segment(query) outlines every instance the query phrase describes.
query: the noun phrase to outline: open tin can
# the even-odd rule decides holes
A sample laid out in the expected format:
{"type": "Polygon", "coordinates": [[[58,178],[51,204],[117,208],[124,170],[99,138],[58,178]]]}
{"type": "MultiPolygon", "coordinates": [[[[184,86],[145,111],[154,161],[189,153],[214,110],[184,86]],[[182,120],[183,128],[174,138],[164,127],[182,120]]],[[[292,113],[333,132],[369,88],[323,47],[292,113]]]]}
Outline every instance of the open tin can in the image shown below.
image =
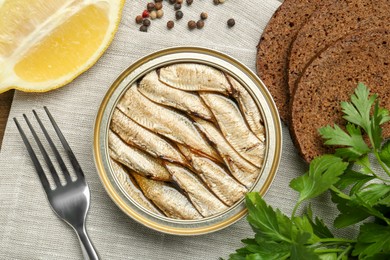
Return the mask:
{"type": "Polygon", "coordinates": [[[112,115],[115,108],[122,95],[129,89],[132,84],[140,79],[150,71],[169,65],[180,63],[194,63],[208,65],[230,75],[243,85],[255,101],[262,115],[266,136],[264,161],[260,172],[254,184],[249,191],[254,191],[264,195],[269,188],[275,176],[280,162],[282,145],[282,136],[280,119],[275,105],[270,94],[259,78],[248,68],[228,55],[209,49],[194,47],[175,47],[156,52],[142,58],[135,62],[120,75],[112,84],[102,101],[95,121],[93,146],[95,162],[100,179],[107,193],[120,209],[136,221],[152,229],[169,234],[180,235],[197,235],[209,233],[222,229],[234,223],[246,215],[245,196],[222,213],[197,220],[178,220],[155,214],[138,205],[125,191],[123,184],[114,173],[110,161],[108,149],[108,133],[112,115]]]}

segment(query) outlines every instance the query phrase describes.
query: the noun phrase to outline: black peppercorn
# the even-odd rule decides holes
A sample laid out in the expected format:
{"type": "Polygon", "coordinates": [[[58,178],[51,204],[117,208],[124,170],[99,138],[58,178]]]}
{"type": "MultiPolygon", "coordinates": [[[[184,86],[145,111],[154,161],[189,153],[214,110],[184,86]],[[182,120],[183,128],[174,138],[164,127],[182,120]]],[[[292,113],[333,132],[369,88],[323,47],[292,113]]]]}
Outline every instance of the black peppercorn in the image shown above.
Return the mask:
{"type": "Polygon", "coordinates": [[[182,6],[181,4],[177,3],[175,4],[174,5],[174,10],[180,10],[182,6]]]}
{"type": "Polygon", "coordinates": [[[195,21],[191,20],[188,22],[188,28],[191,30],[195,29],[197,26],[195,21]]]}
{"type": "Polygon", "coordinates": [[[155,4],[151,2],[147,4],[147,9],[149,12],[153,10],[154,10],[155,6],[155,4]]]}
{"type": "Polygon", "coordinates": [[[219,4],[219,0],[213,0],[214,5],[218,5],[219,4]]]}
{"type": "Polygon", "coordinates": [[[149,27],[151,23],[149,19],[144,19],[142,23],[144,26],[149,27]]]}
{"type": "Polygon", "coordinates": [[[168,29],[172,29],[174,26],[174,21],[171,20],[167,22],[167,27],[168,29]]]}
{"type": "Polygon", "coordinates": [[[202,20],[198,20],[196,24],[196,26],[198,29],[202,29],[204,26],[204,21],[202,20]]]}
{"type": "Polygon", "coordinates": [[[143,25],[142,25],[139,30],[143,32],[147,32],[148,28],[147,26],[143,25]]]}
{"type": "Polygon", "coordinates": [[[233,27],[235,24],[235,20],[232,18],[228,20],[227,23],[228,27],[233,27]]]}
{"type": "Polygon", "coordinates": [[[136,16],[136,19],[135,20],[137,24],[141,24],[143,20],[143,17],[140,15],[136,16]]]}
{"type": "Polygon", "coordinates": [[[175,4],[176,2],[176,0],[169,0],[170,5],[171,4],[175,4]]]}
{"type": "Polygon", "coordinates": [[[202,20],[206,20],[208,18],[208,14],[206,12],[202,12],[200,16],[200,17],[202,20]]]}
{"type": "Polygon", "coordinates": [[[186,0],[187,5],[191,5],[193,2],[193,0],[186,0]]]}
{"type": "Polygon", "coordinates": [[[179,20],[183,18],[183,12],[179,10],[180,11],[176,11],[175,16],[177,20],[179,20]]]}

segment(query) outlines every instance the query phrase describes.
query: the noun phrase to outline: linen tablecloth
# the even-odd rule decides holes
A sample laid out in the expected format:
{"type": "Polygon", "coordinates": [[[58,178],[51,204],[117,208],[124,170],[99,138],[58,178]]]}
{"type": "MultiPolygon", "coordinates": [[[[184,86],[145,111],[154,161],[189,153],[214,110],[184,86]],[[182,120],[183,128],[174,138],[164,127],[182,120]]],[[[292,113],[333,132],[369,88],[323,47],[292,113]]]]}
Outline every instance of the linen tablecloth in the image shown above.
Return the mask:
{"type": "MultiPolygon", "coordinates": [[[[100,102],[106,91],[117,76],[133,62],[143,56],[166,47],[185,45],[202,46],[225,52],[255,70],[256,45],[265,26],[275,10],[281,3],[276,0],[249,1],[243,0],[227,0],[223,5],[214,6],[212,0],[194,1],[191,7],[183,6],[184,18],[170,31],[166,29],[166,22],[174,17],[173,7],[165,3],[165,15],[162,20],[153,21],[148,33],[140,32],[134,21],[135,16],[144,10],[147,1],[136,0],[127,0],[125,6],[119,29],[113,42],[101,59],[88,71],[66,86],[57,90],[40,94],[16,92],[12,106],[0,155],[0,259],[83,259],[75,233],[63,222],[59,220],[51,210],[27,152],[11,118],[16,117],[23,121],[22,113],[32,116],[31,110],[35,109],[44,116],[42,106],[48,106],[74,151],[84,171],[91,190],[91,205],[87,221],[87,230],[102,259],[216,259],[221,256],[226,257],[242,245],[240,240],[254,235],[245,218],[221,231],[206,235],[190,237],[182,237],[163,234],[149,229],[137,223],[120,211],[107,195],[98,177],[93,160],[92,147],[94,121],[100,102]],[[202,11],[208,12],[209,16],[203,29],[190,31],[186,28],[189,19],[197,20],[202,11]],[[226,25],[226,21],[232,17],[236,19],[236,26],[230,29],[226,25]]],[[[291,141],[287,128],[284,126],[282,161],[276,177],[265,198],[268,203],[278,208],[289,215],[298,195],[287,186],[290,180],[306,171],[306,166],[299,157],[291,141]]],[[[336,212],[325,197],[323,202],[317,201],[313,206],[330,222],[336,212]]]]}

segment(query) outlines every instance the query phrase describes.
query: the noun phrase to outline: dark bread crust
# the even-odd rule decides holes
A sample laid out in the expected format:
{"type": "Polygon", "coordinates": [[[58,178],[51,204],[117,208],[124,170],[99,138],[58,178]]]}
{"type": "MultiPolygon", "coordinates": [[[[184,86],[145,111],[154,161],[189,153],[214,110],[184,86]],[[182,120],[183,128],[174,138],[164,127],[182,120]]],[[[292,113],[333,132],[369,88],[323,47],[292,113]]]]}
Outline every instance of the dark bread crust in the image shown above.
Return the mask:
{"type": "MultiPolygon", "coordinates": [[[[349,35],[335,43],[319,55],[305,70],[297,85],[291,104],[291,117],[290,132],[297,147],[305,161],[310,162],[314,157],[333,151],[328,147],[324,147],[322,139],[318,133],[318,129],[323,126],[336,124],[345,125],[340,106],[340,101],[349,101],[351,95],[360,81],[370,88],[371,92],[379,94],[380,106],[390,109],[390,27],[386,28],[378,28],[359,32],[349,35]]],[[[385,138],[390,138],[390,124],[386,123],[383,128],[383,134],[385,138]]]]}
{"type": "Polygon", "coordinates": [[[385,26],[390,23],[390,0],[338,0],[333,3],[328,3],[315,11],[298,33],[296,38],[291,47],[291,51],[288,72],[288,82],[290,95],[292,94],[296,86],[298,80],[301,76],[307,65],[320,53],[339,39],[358,30],[361,31],[372,28],[385,26]]]}
{"type": "Polygon", "coordinates": [[[332,1],[334,0],[285,0],[283,4],[279,7],[270,20],[263,33],[257,48],[258,50],[256,61],[257,73],[264,82],[274,99],[280,114],[281,119],[287,123],[289,116],[289,94],[287,82],[287,67],[291,44],[295,38],[298,31],[318,6],[324,2],[332,1]]]}

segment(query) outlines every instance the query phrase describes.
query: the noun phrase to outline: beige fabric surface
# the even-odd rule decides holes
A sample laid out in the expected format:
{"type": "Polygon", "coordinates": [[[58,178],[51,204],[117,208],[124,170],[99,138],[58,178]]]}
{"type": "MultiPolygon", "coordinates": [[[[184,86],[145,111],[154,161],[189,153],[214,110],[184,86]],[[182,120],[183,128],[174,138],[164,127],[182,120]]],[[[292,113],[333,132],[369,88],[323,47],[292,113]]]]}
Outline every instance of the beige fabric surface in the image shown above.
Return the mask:
{"type": "MultiPolygon", "coordinates": [[[[143,10],[147,1],[128,0],[123,11],[123,15],[119,30],[112,44],[95,66],[62,89],[40,94],[16,92],[0,156],[0,259],[83,259],[76,235],[71,228],[57,218],[50,208],[36,174],[31,161],[11,118],[16,117],[23,121],[22,113],[32,117],[31,109],[36,109],[44,116],[42,106],[48,106],[74,151],[84,171],[91,190],[91,205],[87,221],[87,230],[102,259],[216,259],[227,256],[242,245],[240,239],[252,236],[253,232],[244,219],[221,231],[206,235],[191,237],[180,237],[163,234],[149,229],[137,223],[120,211],[107,195],[99,179],[94,165],[92,151],[93,129],[94,120],[101,100],[106,91],[117,76],[133,62],[143,56],[166,47],[184,45],[202,46],[225,52],[255,70],[256,45],[267,22],[280,3],[276,0],[247,1],[243,0],[227,0],[224,5],[214,6],[211,0],[194,1],[191,7],[183,6],[184,17],[170,32],[165,28],[166,21],[174,17],[173,8],[166,3],[164,8],[165,16],[162,20],[153,21],[148,33],[139,32],[133,18],[143,10]],[[188,31],[186,24],[189,19],[197,19],[202,11],[208,12],[209,17],[203,30],[188,31]],[[227,29],[226,22],[229,17],[236,18],[236,27],[227,29]]],[[[284,126],[282,163],[276,177],[265,198],[271,205],[279,207],[285,214],[290,214],[297,196],[288,186],[289,181],[306,170],[306,166],[298,156],[289,137],[288,130],[284,126]]],[[[334,214],[334,209],[326,199],[325,202],[317,201],[315,207],[330,221],[334,214]]]]}

